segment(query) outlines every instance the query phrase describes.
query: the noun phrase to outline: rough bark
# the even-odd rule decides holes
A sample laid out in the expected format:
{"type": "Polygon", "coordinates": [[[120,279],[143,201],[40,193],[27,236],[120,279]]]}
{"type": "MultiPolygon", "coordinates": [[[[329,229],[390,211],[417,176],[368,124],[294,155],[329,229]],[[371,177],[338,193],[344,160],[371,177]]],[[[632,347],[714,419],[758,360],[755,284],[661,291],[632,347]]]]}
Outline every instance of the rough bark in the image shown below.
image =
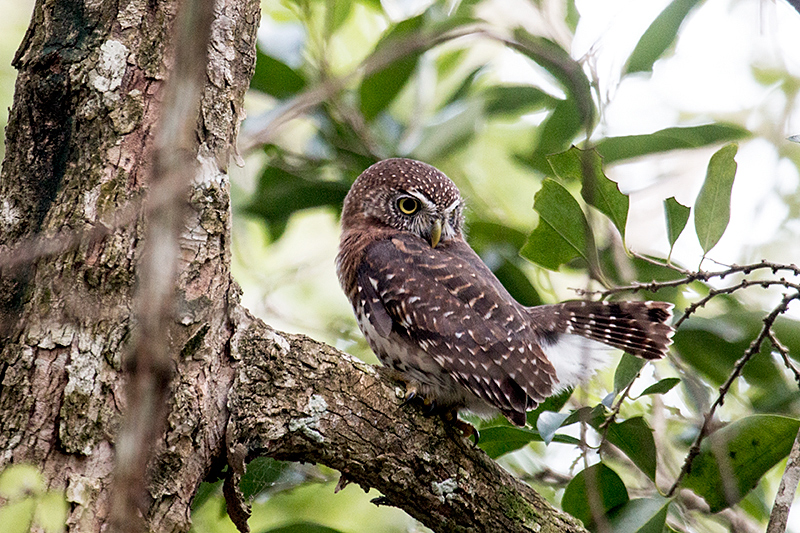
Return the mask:
{"type": "MultiPolygon", "coordinates": [[[[41,467],[52,489],[63,489],[72,507],[68,522],[71,531],[100,531],[107,519],[115,439],[125,407],[125,360],[131,340],[138,332],[133,320],[133,298],[144,223],[138,215],[140,200],[146,190],[156,124],[172,53],[171,32],[177,1],[82,2],[44,0],[37,3],[29,30],[13,62],[19,71],[14,104],[7,129],[7,150],[0,183],[0,220],[3,267],[0,285],[0,317],[2,350],[0,404],[0,464],[31,462],[41,467]],[[63,252],[26,263],[14,260],[40,243],[38,236],[63,252]]],[[[225,164],[236,137],[241,103],[255,62],[254,41],[260,12],[257,0],[225,0],[217,3],[196,147],[201,173],[194,182],[189,219],[180,240],[181,252],[174,321],[167,323],[174,368],[167,426],[151,464],[147,521],[153,531],[187,530],[192,494],[212,466],[224,453],[226,394],[235,373],[226,352],[231,329],[227,316],[227,295],[230,287],[229,202],[225,164]]]]}
{"type": "Polygon", "coordinates": [[[230,415],[227,438],[230,457],[266,455],[278,459],[324,464],[341,472],[345,481],[356,483],[366,490],[375,487],[385,496],[379,502],[400,507],[436,532],[484,531],[489,532],[584,532],[574,519],[553,509],[541,496],[511,475],[454,429],[443,425],[439,418],[425,418],[414,405],[402,406],[404,393],[375,368],[306,337],[275,332],[240,309],[234,313],[235,332],[231,346],[232,355],[241,361],[229,400],[230,415]]]}
{"type": "MultiPolygon", "coordinates": [[[[70,505],[67,531],[96,532],[107,528],[117,434],[126,411],[125,387],[130,345],[139,333],[134,317],[136,284],[146,221],[140,214],[141,200],[148,190],[155,128],[162,109],[164,80],[173,60],[171,36],[177,1],[122,0],[118,2],[40,0],[14,63],[19,73],[6,136],[7,150],[0,180],[0,465],[28,462],[40,467],[51,489],[63,490],[70,505]]],[[[196,131],[199,173],[193,182],[190,213],[181,236],[174,319],[165,323],[173,367],[167,422],[149,465],[145,520],[151,531],[187,531],[190,502],[200,482],[230,459],[234,472],[241,471],[243,458],[263,454],[282,459],[328,464],[359,485],[379,488],[390,504],[401,507],[437,531],[580,531],[579,527],[461,438],[446,431],[438,419],[424,419],[412,407],[401,407],[393,386],[370,367],[309,339],[275,333],[239,306],[237,289],[230,277],[230,206],[225,168],[237,134],[242,99],[252,73],[259,4],[253,0],[217,0],[206,79],[196,131]]]]}

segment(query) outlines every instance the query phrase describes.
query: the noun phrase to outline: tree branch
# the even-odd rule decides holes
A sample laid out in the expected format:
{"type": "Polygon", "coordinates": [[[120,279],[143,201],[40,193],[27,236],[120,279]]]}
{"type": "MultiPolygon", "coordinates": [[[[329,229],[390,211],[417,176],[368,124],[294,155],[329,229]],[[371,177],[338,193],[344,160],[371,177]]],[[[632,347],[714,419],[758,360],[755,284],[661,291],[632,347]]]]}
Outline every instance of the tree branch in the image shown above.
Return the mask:
{"type": "Polygon", "coordinates": [[[229,460],[236,471],[237,456],[246,453],[248,460],[263,454],[276,459],[324,464],[343,473],[340,487],[352,481],[366,490],[374,487],[384,494],[376,503],[399,507],[435,531],[585,532],[575,519],[559,511],[437,418],[424,418],[414,406],[402,406],[402,396],[376,368],[303,336],[277,333],[239,307],[233,311],[232,322],[238,325],[231,343],[231,355],[241,362],[228,402],[230,413],[227,435],[229,460]]]}
{"type": "Polygon", "coordinates": [[[765,533],[784,533],[786,529],[788,518],[800,478],[800,433],[799,431],[789,455],[786,467],[777,492],[767,528],[765,533]]]}
{"type": "Polygon", "coordinates": [[[719,389],[719,395],[704,418],[702,426],[688,453],[681,471],[666,496],[673,496],[684,476],[691,470],[691,466],[695,458],[700,453],[700,445],[709,432],[710,424],[718,407],[724,403],[724,399],[733,382],[738,378],[747,362],[755,355],[760,352],[763,342],[769,339],[772,326],[777,318],[788,309],[789,304],[794,300],[800,299],[800,291],[791,294],[785,295],[780,302],[763,320],[764,325],[759,333],[742,356],[736,363],[733,370],[726,381],[719,389]]]}

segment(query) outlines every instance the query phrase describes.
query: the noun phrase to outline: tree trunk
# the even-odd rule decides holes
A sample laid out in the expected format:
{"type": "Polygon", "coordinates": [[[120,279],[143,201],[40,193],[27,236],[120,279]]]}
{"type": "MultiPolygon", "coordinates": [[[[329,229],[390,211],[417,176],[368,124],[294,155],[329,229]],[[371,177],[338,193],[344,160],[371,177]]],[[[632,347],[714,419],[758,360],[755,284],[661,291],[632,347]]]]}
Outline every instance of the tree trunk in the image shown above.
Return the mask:
{"type": "MultiPolygon", "coordinates": [[[[147,218],[142,215],[142,201],[149,188],[156,125],[163,109],[165,80],[173,60],[173,29],[177,0],[105,2],[40,0],[13,64],[20,71],[6,134],[6,156],[0,177],[0,465],[31,462],[41,469],[50,489],[63,490],[70,505],[67,531],[96,532],[108,528],[115,456],[122,443],[116,439],[126,412],[126,383],[137,334],[135,295],[147,218]]],[[[180,252],[173,319],[165,324],[173,368],[167,418],[148,468],[147,497],[141,502],[146,526],[151,531],[187,531],[192,497],[206,475],[230,462],[233,482],[247,459],[261,453],[282,459],[324,463],[343,472],[345,479],[382,490],[388,504],[399,506],[437,531],[583,531],[572,519],[554,509],[475,448],[443,428],[439,419],[422,419],[415,410],[401,406],[392,386],[367,366],[312,340],[276,333],[238,306],[238,289],[230,277],[230,206],[226,165],[238,131],[243,96],[253,71],[259,10],[258,0],[217,0],[208,55],[207,77],[196,127],[199,172],[192,185],[189,214],[179,240],[180,252]]]]}
{"type": "MultiPolygon", "coordinates": [[[[71,506],[69,525],[72,531],[100,531],[108,516],[116,436],[125,410],[125,365],[138,330],[132,314],[143,230],[139,207],[148,185],[155,128],[160,115],[165,80],[173,55],[172,29],[177,1],[83,2],[44,0],[37,3],[30,27],[13,63],[19,71],[14,104],[7,129],[7,150],[0,183],[3,270],[0,321],[2,325],[2,373],[0,440],[2,464],[28,462],[39,465],[52,488],[64,489],[71,506]],[[44,249],[62,251],[36,257],[44,249]]],[[[176,319],[167,325],[174,367],[167,426],[151,460],[147,521],[152,531],[187,530],[191,497],[213,464],[224,456],[227,391],[235,374],[227,350],[231,329],[227,309],[230,289],[229,205],[226,163],[237,134],[242,100],[254,67],[259,1],[225,0],[217,3],[205,86],[197,129],[197,156],[202,172],[191,194],[191,212],[180,240],[180,270],[176,290],[176,319]]]]}

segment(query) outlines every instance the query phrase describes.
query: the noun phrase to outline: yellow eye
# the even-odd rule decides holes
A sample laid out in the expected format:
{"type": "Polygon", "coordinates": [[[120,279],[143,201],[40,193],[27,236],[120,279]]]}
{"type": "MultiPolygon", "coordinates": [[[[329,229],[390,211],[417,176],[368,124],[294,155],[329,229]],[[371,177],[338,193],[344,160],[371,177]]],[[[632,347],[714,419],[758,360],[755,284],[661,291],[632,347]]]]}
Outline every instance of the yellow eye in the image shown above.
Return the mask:
{"type": "Polygon", "coordinates": [[[397,201],[397,205],[400,211],[404,214],[409,215],[413,214],[418,211],[420,206],[419,201],[413,198],[409,197],[402,197],[397,201]]]}

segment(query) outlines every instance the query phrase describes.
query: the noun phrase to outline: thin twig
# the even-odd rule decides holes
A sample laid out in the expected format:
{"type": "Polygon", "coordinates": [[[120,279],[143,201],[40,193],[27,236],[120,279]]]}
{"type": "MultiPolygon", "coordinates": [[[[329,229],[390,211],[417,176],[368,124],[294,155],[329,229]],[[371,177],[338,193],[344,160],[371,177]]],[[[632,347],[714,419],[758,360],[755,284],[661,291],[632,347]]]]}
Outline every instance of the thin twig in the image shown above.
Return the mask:
{"type": "Polygon", "coordinates": [[[778,285],[786,288],[800,291],[800,284],[793,283],[789,282],[783,278],[779,280],[751,280],[745,279],[734,285],[724,288],[718,289],[712,288],[706,296],[688,306],[681,317],[677,319],[673,325],[676,329],[695,312],[706,305],[710,300],[719,295],[724,294],[731,294],[739,290],[754,286],[765,288],[778,285]]]}
{"type": "MultiPolygon", "coordinates": [[[[761,262],[744,265],[731,265],[728,269],[717,271],[687,271],[653,261],[651,262],[668,268],[672,268],[683,275],[680,279],[665,281],[653,281],[645,283],[637,282],[601,291],[587,291],[580,289],[575,289],[578,294],[584,296],[598,296],[603,298],[622,293],[634,293],[642,291],[655,292],[662,289],[683,286],[695,281],[707,282],[713,279],[724,279],[731,275],[739,273],[748,275],[755,271],[767,269],[772,271],[772,275],[780,271],[787,271],[800,277],[800,267],[794,264],[783,264],[762,260],[761,262]]],[[[795,289],[797,285],[782,278],[778,281],[771,280],[765,281],[749,281],[750,286],[766,283],[771,284],[778,284],[795,289]]]]}
{"type": "Polygon", "coordinates": [[[800,387],[800,371],[794,365],[789,358],[788,350],[777,338],[771,330],[768,334],[768,338],[775,349],[781,356],[785,365],[795,376],[795,380],[800,387]]]}
{"type": "Polygon", "coordinates": [[[620,395],[618,399],[612,407],[611,411],[605,419],[598,429],[603,430],[601,444],[605,441],[608,430],[610,426],[614,421],[620,410],[623,402],[627,398],[634,383],[641,373],[637,373],[636,377],[627,385],[620,395]]]}
{"type": "Polygon", "coordinates": [[[708,431],[716,411],[724,402],[725,396],[734,382],[739,376],[747,362],[756,354],[760,352],[762,343],[768,338],[771,328],[778,316],[786,311],[790,302],[800,298],[800,291],[784,296],[779,305],[774,308],[772,312],[763,319],[764,324],[761,330],[740,359],[736,363],[732,372],[720,389],[719,395],[704,418],[702,426],[688,453],[680,473],[666,496],[672,496],[677,489],[684,476],[689,473],[693,461],[700,451],[700,446],[708,431]]]}

